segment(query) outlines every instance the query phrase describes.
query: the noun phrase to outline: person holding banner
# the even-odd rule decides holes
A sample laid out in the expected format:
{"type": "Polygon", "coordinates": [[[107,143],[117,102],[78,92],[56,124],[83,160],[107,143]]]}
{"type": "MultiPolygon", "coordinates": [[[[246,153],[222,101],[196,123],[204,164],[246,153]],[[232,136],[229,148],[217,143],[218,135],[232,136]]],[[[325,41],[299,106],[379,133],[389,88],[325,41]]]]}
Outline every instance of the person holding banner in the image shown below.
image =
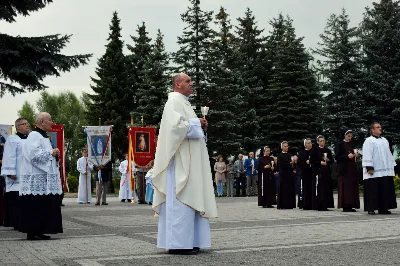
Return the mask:
{"type": "Polygon", "coordinates": [[[29,135],[22,149],[22,159],[20,171],[21,175],[20,202],[21,209],[18,229],[20,232],[27,233],[27,240],[47,240],[51,237],[44,234],[54,234],[63,233],[61,209],[59,198],[63,191],[60,181],[60,174],[56,158],[60,153],[59,149],[54,148],[53,150],[46,131],[50,130],[53,122],[49,113],[40,112],[35,120],[36,127],[29,135]]]}
{"type": "Polygon", "coordinates": [[[5,176],[6,180],[5,207],[4,205],[5,212],[4,223],[4,227],[13,227],[17,230],[18,225],[20,208],[19,204],[20,200],[19,193],[21,184],[20,169],[22,158],[22,148],[27,138],[30,131],[30,126],[26,119],[22,118],[18,118],[15,122],[15,126],[17,133],[8,137],[4,147],[3,163],[1,169],[1,175],[5,176]]]}
{"type": "Polygon", "coordinates": [[[77,164],[77,170],[78,170],[80,174],[79,179],[78,196],[78,200],[79,204],[83,204],[86,203],[90,204],[92,195],[91,194],[91,170],[92,172],[94,166],[93,165],[88,159],[88,153],[86,149],[85,148],[82,152],[82,157],[78,159],[77,164]]]}
{"type": "Polygon", "coordinates": [[[96,195],[97,201],[95,205],[100,205],[100,199],[102,205],[109,205],[106,201],[106,196],[108,188],[108,182],[113,179],[112,178],[112,162],[110,161],[104,165],[102,165],[98,166],[98,180],[96,183],[96,187],[98,188],[96,191],[96,195]]]}
{"type": "MultiPolygon", "coordinates": [[[[121,202],[132,202],[132,195],[130,175],[129,172],[128,155],[126,152],[125,156],[125,160],[121,162],[120,167],[119,165],[119,170],[121,173],[120,187],[119,194],[119,199],[121,199],[121,202]]],[[[132,174],[134,174],[136,169],[134,167],[133,161],[131,164],[132,166],[132,174]]]]}
{"type": "Polygon", "coordinates": [[[217,217],[217,211],[210,164],[204,133],[207,129],[208,125],[206,118],[198,118],[188,100],[193,91],[191,77],[182,73],[174,76],[172,80],[174,91],[169,94],[167,103],[165,104],[160,127],[154,165],[152,182],[154,187],[153,209],[159,216],[157,243],[158,248],[167,249],[170,254],[196,255],[200,248],[211,248],[209,218],[217,217]]]}

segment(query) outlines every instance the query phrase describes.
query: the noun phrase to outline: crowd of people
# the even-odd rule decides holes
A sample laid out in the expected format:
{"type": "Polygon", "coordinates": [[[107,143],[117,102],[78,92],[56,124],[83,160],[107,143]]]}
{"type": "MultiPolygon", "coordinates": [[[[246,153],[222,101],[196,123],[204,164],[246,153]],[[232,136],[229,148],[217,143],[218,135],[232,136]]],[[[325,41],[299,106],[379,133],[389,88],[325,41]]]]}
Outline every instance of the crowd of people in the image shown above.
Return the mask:
{"type": "MultiPolygon", "coordinates": [[[[188,100],[193,91],[191,78],[183,73],[173,76],[172,83],[174,91],[169,94],[162,116],[153,168],[147,169],[145,178],[144,170],[134,169],[127,159],[121,162],[119,169],[121,174],[120,195],[121,202],[129,202],[135,196],[130,186],[130,170],[140,171],[138,196],[141,203],[149,202],[159,219],[158,224],[157,248],[166,249],[171,254],[194,255],[201,249],[211,247],[211,239],[209,219],[218,217],[210,164],[206,143],[207,139],[208,121],[204,118],[198,118],[188,100]]],[[[257,160],[252,151],[246,161],[241,154],[237,161],[225,164],[221,155],[214,166],[217,196],[221,197],[226,182],[228,196],[233,196],[236,187],[236,196],[258,196],[258,205],[266,208],[291,209],[296,208],[297,201],[301,209],[308,210],[326,211],[334,207],[332,180],[330,166],[336,159],[338,178],[338,208],[342,208],[346,212],[353,212],[360,208],[360,202],[358,189],[359,179],[356,160],[361,159],[352,142],[352,130],[344,129],[341,142],[336,145],[335,158],[329,148],[325,146],[324,136],[318,136],[317,143],[313,146],[310,139],[304,139],[304,149],[297,155],[289,154],[289,144],[286,140],[281,143],[281,153],[272,158],[270,148],[266,146],[257,160]],[[296,201],[296,176],[300,176],[299,200],[296,201]],[[275,182],[275,174],[279,175],[277,188],[275,182]]],[[[0,225],[8,226],[27,234],[27,240],[50,240],[49,234],[63,233],[60,199],[63,195],[62,184],[60,180],[59,161],[60,151],[52,147],[47,132],[53,124],[50,114],[42,112],[37,115],[34,129],[30,133],[30,126],[26,119],[16,119],[15,126],[17,133],[7,139],[2,159],[1,174],[6,180],[0,180],[0,225]]],[[[373,123],[370,128],[371,136],[364,141],[362,162],[364,185],[364,210],[373,215],[377,209],[379,214],[391,214],[389,210],[397,207],[393,178],[395,165],[395,161],[387,140],[381,136],[383,127],[378,123],[373,123]]],[[[97,170],[98,175],[96,205],[107,205],[106,198],[107,184],[111,179],[112,162],[95,167],[87,158],[87,150],[83,150],[82,156],[77,163],[77,168],[80,173],[79,184],[78,203],[91,203],[91,192],[89,178],[91,171],[97,170]]]]}
{"type": "Polygon", "coordinates": [[[254,153],[250,152],[248,158],[244,160],[241,153],[235,163],[231,159],[226,165],[220,155],[214,166],[215,177],[214,181],[217,188],[217,196],[222,197],[225,183],[227,191],[226,197],[254,196],[257,190],[258,204],[264,208],[273,208],[275,204],[278,209],[292,209],[297,207],[306,210],[328,211],[335,207],[333,192],[333,182],[331,164],[336,163],[338,201],[336,206],[346,212],[354,212],[360,208],[359,181],[364,179],[364,210],[371,214],[375,214],[375,209],[380,214],[390,214],[389,209],[397,208],[393,178],[396,165],[389,142],[382,135],[382,126],[378,123],[372,123],[371,128],[371,136],[367,138],[363,146],[363,159],[352,141],[353,132],[346,128],[341,131],[341,141],[335,145],[334,156],[331,149],[325,146],[325,138],[320,135],[313,144],[311,139],[304,139],[304,149],[297,154],[289,154],[289,144],[286,140],[281,143],[281,152],[275,157],[271,155],[271,150],[267,145],[262,149],[258,159],[254,158],[254,153]],[[362,171],[357,160],[361,161],[362,171]],[[237,190],[234,196],[234,186],[237,190]]]}

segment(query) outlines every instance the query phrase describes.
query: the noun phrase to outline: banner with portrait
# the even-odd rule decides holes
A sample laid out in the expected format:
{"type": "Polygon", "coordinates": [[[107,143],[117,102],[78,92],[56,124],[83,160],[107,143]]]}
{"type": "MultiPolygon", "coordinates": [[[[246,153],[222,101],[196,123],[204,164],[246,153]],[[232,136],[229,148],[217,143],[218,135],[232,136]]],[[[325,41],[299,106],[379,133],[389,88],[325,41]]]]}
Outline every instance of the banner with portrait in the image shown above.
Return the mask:
{"type": "Polygon", "coordinates": [[[64,191],[67,191],[67,180],[65,166],[64,137],[64,125],[60,124],[53,124],[50,130],[46,131],[50,142],[53,149],[58,148],[60,151],[59,161],[60,169],[60,176],[62,184],[64,191]]]}
{"type": "Polygon", "coordinates": [[[136,166],[140,168],[148,168],[150,163],[154,160],[155,149],[156,145],[156,128],[152,127],[130,127],[128,136],[130,145],[129,144],[129,149],[133,155],[133,161],[136,166]]]}
{"type": "Polygon", "coordinates": [[[5,124],[0,124],[0,143],[3,144],[5,143],[8,136],[12,135],[12,127],[14,126],[5,124]]]}
{"type": "Polygon", "coordinates": [[[97,166],[104,165],[110,161],[111,161],[111,138],[112,126],[84,126],[84,130],[87,136],[88,160],[97,166]]]}

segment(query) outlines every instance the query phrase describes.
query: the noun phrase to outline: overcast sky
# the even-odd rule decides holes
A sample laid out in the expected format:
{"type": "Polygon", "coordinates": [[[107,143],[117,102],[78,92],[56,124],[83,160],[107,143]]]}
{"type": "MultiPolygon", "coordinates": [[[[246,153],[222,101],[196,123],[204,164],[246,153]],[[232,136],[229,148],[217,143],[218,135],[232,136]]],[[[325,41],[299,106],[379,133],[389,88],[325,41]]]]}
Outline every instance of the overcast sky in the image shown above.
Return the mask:
{"type": "MultiPolygon", "coordinates": [[[[76,54],[94,53],[88,65],[75,69],[68,73],[62,73],[60,77],[49,77],[43,81],[49,87],[48,91],[52,93],[70,90],[80,96],[83,91],[90,92],[90,76],[95,76],[94,70],[97,65],[97,59],[104,54],[106,41],[109,33],[109,26],[113,11],[117,11],[121,20],[122,36],[125,43],[133,44],[130,35],[136,35],[137,25],[144,21],[152,39],[159,27],[163,33],[167,51],[172,52],[178,49],[176,41],[185,26],[179,15],[186,11],[189,0],[184,0],[56,0],[45,8],[26,17],[18,17],[16,22],[10,24],[0,20],[1,33],[25,36],[38,36],[58,33],[63,34],[73,34],[71,41],[62,52],[69,55],[76,54]]],[[[251,9],[257,20],[259,28],[265,28],[266,35],[270,29],[269,20],[281,13],[290,15],[293,20],[297,35],[305,37],[304,42],[307,48],[315,47],[324,28],[328,17],[333,13],[341,13],[341,8],[345,7],[353,25],[357,25],[361,20],[366,6],[372,6],[373,0],[234,0],[201,0],[202,9],[217,12],[221,6],[226,8],[231,17],[232,23],[236,25],[236,18],[243,16],[247,6],[251,9]]],[[[17,112],[26,100],[33,104],[38,100],[39,92],[18,95],[14,97],[8,94],[0,98],[0,124],[13,124],[17,116],[17,112]]]]}

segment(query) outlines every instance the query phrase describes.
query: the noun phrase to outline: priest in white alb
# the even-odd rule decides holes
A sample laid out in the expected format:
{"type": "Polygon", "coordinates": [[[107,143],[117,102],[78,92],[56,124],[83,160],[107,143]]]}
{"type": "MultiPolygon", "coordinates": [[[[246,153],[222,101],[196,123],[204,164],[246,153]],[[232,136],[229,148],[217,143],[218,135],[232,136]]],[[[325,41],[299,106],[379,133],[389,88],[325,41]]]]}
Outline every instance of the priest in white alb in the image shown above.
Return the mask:
{"type": "Polygon", "coordinates": [[[53,123],[50,114],[43,112],[38,114],[35,122],[36,126],[28,136],[22,148],[22,154],[23,154],[20,171],[21,181],[21,185],[19,193],[20,197],[20,219],[18,229],[20,232],[27,233],[27,240],[47,240],[51,237],[44,234],[55,234],[63,232],[60,199],[62,192],[59,168],[57,164],[57,157],[61,156],[58,148],[53,149],[46,131],[50,130],[53,123]]]}
{"type": "MultiPolygon", "coordinates": [[[[121,174],[120,185],[119,195],[119,199],[123,202],[127,201],[128,202],[132,202],[131,177],[130,179],[130,177],[128,159],[128,154],[125,154],[125,160],[120,163],[119,170],[121,174]]],[[[132,167],[132,173],[133,175],[136,171],[133,162],[131,163],[132,167]]]]}
{"type": "Polygon", "coordinates": [[[6,141],[4,148],[3,160],[2,162],[1,173],[5,178],[6,188],[4,210],[4,227],[11,227],[18,228],[20,208],[20,200],[19,195],[20,185],[20,169],[22,158],[22,148],[27,138],[30,131],[30,125],[25,118],[18,118],[15,122],[16,134],[9,136],[6,141]]]}
{"type": "Polygon", "coordinates": [[[82,152],[82,157],[78,159],[77,164],[77,169],[80,174],[79,177],[78,196],[78,200],[79,204],[83,204],[86,203],[90,204],[91,202],[92,197],[91,182],[91,171],[93,170],[94,166],[88,159],[88,153],[86,149],[85,148],[82,152]]]}
{"type": "Polygon", "coordinates": [[[379,214],[390,214],[392,213],[388,210],[397,208],[397,204],[394,183],[394,174],[395,160],[390,150],[388,140],[381,136],[382,132],[382,126],[376,122],[371,125],[371,136],[366,139],[363,145],[363,156],[362,161],[364,185],[364,211],[368,211],[368,214],[374,215],[377,209],[379,214]]]}
{"type": "Polygon", "coordinates": [[[196,254],[200,248],[211,248],[209,218],[217,217],[217,211],[210,164],[204,133],[208,126],[207,121],[203,118],[198,118],[188,100],[193,91],[191,77],[182,73],[174,76],[172,80],[174,92],[170,93],[163,112],[158,139],[152,182],[154,187],[153,209],[159,216],[157,247],[168,250],[170,254],[177,254],[192,255],[196,254]]]}

